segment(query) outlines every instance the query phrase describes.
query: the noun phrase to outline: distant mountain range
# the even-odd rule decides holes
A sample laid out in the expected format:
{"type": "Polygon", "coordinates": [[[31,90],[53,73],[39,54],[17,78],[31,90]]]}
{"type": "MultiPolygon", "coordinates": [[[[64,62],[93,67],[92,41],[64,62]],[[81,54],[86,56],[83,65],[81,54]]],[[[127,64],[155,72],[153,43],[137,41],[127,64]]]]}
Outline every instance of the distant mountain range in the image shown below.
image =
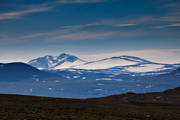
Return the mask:
{"type": "Polygon", "coordinates": [[[122,73],[123,72],[124,73],[128,72],[129,73],[145,73],[149,72],[154,73],[161,73],[174,70],[178,67],[180,66],[180,64],[164,64],[152,62],[138,57],[130,56],[122,56],[107,58],[101,60],[93,61],[86,61],[79,58],[75,56],[63,53],[58,56],[50,56],[50,55],[42,57],[37,58],[32,60],[27,63],[39,69],[48,70],[70,69],[77,69],[96,70],[107,70],[105,71],[112,69],[122,73]]]}
{"type": "Polygon", "coordinates": [[[32,60],[28,62],[28,64],[33,66],[39,69],[58,69],[71,68],[73,66],[79,65],[84,63],[86,62],[82,60],[75,56],[74,56],[67,54],[63,53],[58,56],[51,56],[49,55],[42,57],[37,58],[32,60]]]}
{"type": "MultiPolygon", "coordinates": [[[[58,67],[62,68],[63,64],[71,63],[71,66],[74,62],[71,61],[80,61],[84,63],[81,65],[77,65],[84,68],[88,66],[89,67],[85,69],[75,68],[71,67],[66,69],[52,69],[48,69],[40,70],[30,65],[23,63],[16,63],[0,64],[0,93],[13,94],[35,95],[38,96],[61,97],[74,98],[81,98],[100,97],[117,94],[131,92],[141,93],[162,91],[168,89],[174,88],[180,86],[180,69],[179,64],[166,64],[154,63],[140,58],[129,56],[124,56],[108,58],[97,61],[87,62],[76,57],[69,55],[63,54],[58,57],[53,58],[49,56],[43,57],[39,59],[53,60],[57,61],[50,65],[44,63],[46,67],[54,65],[54,68],[58,67]],[[100,66],[100,67],[108,64],[108,68],[104,69],[95,69],[92,67],[100,66]],[[127,63],[125,62],[124,63],[121,61],[128,61],[127,63]],[[90,66],[94,69],[89,69],[90,66]],[[56,60],[59,58],[61,60],[56,60]],[[56,62],[61,61],[63,62],[56,62]]],[[[35,64],[38,61],[33,60],[35,64]]],[[[43,67],[39,65],[41,68],[43,67]]]]}

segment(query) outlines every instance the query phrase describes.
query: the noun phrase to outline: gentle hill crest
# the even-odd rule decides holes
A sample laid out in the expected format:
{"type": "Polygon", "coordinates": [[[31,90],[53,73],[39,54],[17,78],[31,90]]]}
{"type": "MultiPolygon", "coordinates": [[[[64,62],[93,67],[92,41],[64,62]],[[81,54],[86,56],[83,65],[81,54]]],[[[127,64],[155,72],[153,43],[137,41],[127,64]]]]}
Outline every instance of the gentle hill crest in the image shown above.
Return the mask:
{"type": "Polygon", "coordinates": [[[27,64],[19,62],[14,62],[16,63],[0,63],[0,81],[24,81],[32,79],[38,77],[40,79],[52,77],[56,77],[58,75],[53,74],[38,70],[38,69],[27,64]]]}

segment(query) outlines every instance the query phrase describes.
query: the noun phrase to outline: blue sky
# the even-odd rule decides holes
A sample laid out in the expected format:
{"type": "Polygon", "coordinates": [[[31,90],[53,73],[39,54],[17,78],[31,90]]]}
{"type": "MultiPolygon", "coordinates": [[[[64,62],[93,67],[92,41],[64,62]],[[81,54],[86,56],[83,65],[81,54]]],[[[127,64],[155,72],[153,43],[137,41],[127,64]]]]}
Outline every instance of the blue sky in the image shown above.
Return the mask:
{"type": "MultiPolygon", "coordinates": [[[[1,0],[0,7],[0,62],[11,61],[26,61],[36,57],[48,54],[56,55],[65,52],[77,55],[86,55],[112,53],[116,53],[121,51],[160,50],[180,50],[180,4],[179,0],[1,0]]],[[[179,53],[175,55],[179,58],[179,53]]]]}

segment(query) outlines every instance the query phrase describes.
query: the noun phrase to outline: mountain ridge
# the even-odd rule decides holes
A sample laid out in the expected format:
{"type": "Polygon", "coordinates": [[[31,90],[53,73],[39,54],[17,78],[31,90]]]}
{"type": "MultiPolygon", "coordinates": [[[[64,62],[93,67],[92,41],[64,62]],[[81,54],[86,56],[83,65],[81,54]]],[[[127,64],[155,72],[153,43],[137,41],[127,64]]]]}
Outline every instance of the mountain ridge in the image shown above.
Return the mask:
{"type": "Polygon", "coordinates": [[[144,73],[139,73],[141,74],[123,72],[119,69],[115,70],[114,69],[96,70],[80,70],[76,69],[74,70],[66,69],[54,71],[50,70],[51,71],[39,70],[31,66],[24,63],[10,63],[8,64],[0,64],[0,93],[32,95],[55,97],[81,98],[85,98],[100,97],[107,96],[115,94],[124,93],[129,91],[133,92],[142,93],[147,92],[160,91],[179,86],[180,74],[180,69],[175,70],[171,72],[163,74],[154,74],[147,75],[144,73]]]}
{"type": "Polygon", "coordinates": [[[77,61],[84,62],[86,61],[82,60],[75,56],[69,54],[63,53],[58,56],[54,56],[48,55],[41,57],[39,57],[35,59],[29,61],[28,64],[29,64],[39,69],[52,69],[66,62],[73,63],[77,61]]]}
{"type": "Polygon", "coordinates": [[[93,61],[85,61],[75,56],[69,54],[63,53],[58,56],[46,56],[31,60],[31,61],[27,63],[39,69],[57,70],[60,69],[77,69],[102,70],[117,69],[121,70],[121,72],[141,73],[150,72],[156,72],[171,71],[171,68],[173,71],[176,67],[180,66],[180,64],[163,64],[149,61],[138,57],[132,56],[123,55],[121,56],[116,56],[102,59],[93,61]],[[47,58],[51,59],[48,61],[47,58]],[[36,63],[31,63],[34,61],[36,63]],[[52,59],[55,59],[54,62],[52,59]],[[44,60],[39,60],[42,59],[44,60]]]}

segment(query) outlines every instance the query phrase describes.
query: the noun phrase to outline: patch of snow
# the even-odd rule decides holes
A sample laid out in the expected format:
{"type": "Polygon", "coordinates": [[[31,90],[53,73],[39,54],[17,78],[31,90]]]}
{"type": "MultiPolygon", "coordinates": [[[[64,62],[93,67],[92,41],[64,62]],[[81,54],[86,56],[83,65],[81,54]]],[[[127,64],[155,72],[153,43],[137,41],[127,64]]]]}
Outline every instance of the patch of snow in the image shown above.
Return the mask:
{"type": "Polygon", "coordinates": [[[68,69],[68,71],[73,71],[71,72],[76,71],[78,70],[75,69],[68,69]]]}
{"type": "Polygon", "coordinates": [[[38,67],[37,69],[42,70],[45,68],[38,67]]]}
{"type": "Polygon", "coordinates": [[[116,72],[112,74],[114,75],[117,76],[115,75],[120,75],[120,73],[119,72],[116,72]]]}
{"type": "Polygon", "coordinates": [[[68,79],[72,78],[70,76],[66,76],[67,80],[68,79]]]}
{"type": "Polygon", "coordinates": [[[109,77],[115,77],[115,75],[109,75],[109,77]]]}
{"type": "Polygon", "coordinates": [[[73,68],[73,66],[81,65],[82,64],[86,62],[79,60],[74,61],[76,62],[69,62],[67,61],[63,63],[62,64],[55,67],[54,69],[62,69],[73,68]]]}
{"type": "Polygon", "coordinates": [[[152,85],[149,85],[144,87],[147,89],[148,89],[152,87],[152,85]]]}
{"type": "Polygon", "coordinates": [[[49,91],[53,90],[51,89],[53,88],[48,88],[49,91]]]}
{"type": "Polygon", "coordinates": [[[75,79],[80,77],[78,76],[73,76],[74,79],[75,77],[75,79]]]}
{"type": "Polygon", "coordinates": [[[95,91],[103,91],[103,89],[95,89],[95,91]]]}
{"type": "Polygon", "coordinates": [[[139,66],[133,67],[129,67],[125,68],[127,71],[132,72],[138,73],[141,72],[146,72],[159,71],[167,69],[168,68],[164,68],[164,65],[152,64],[144,64],[139,66]]]}
{"type": "Polygon", "coordinates": [[[79,74],[83,74],[82,73],[78,71],[77,73],[79,74]]]}
{"type": "Polygon", "coordinates": [[[134,65],[137,63],[135,62],[134,62],[122,59],[106,59],[104,60],[96,61],[84,64],[78,66],[74,66],[73,68],[84,69],[105,69],[117,66],[121,66],[134,65]]]}
{"type": "Polygon", "coordinates": [[[102,80],[112,80],[112,78],[100,78],[96,79],[97,81],[102,80]]]}
{"type": "Polygon", "coordinates": [[[99,83],[96,85],[101,86],[105,84],[99,83]]]}
{"type": "Polygon", "coordinates": [[[114,79],[115,81],[119,81],[120,82],[124,80],[120,79],[114,79]]]}

